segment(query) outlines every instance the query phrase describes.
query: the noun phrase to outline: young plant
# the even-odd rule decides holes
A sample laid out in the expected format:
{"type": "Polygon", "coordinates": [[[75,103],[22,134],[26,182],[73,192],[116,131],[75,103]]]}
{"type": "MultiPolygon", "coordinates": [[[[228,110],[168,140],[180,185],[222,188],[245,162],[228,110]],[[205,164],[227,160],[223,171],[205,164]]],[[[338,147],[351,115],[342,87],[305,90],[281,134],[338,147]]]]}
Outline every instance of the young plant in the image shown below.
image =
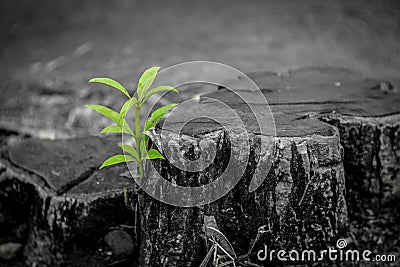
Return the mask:
{"type": "Polygon", "coordinates": [[[100,133],[118,133],[131,135],[135,140],[135,146],[124,144],[119,146],[123,152],[127,153],[130,155],[121,154],[115,155],[104,161],[100,168],[101,169],[107,166],[125,162],[136,162],[138,166],[138,172],[140,177],[144,178],[144,160],[164,158],[160,152],[154,149],[147,150],[147,145],[150,137],[145,132],[153,128],[161,118],[165,116],[171,108],[175,107],[178,104],[169,104],[154,111],[145,123],[144,129],[141,129],[141,108],[146,101],[153,95],[160,92],[169,91],[173,91],[179,94],[178,90],[170,86],[160,86],[149,90],[156,77],[158,71],[160,67],[153,67],[146,70],[140,78],[136,89],[137,97],[131,96],[125,87],[115,80],[108,78],[93,78],[88,83],[100,83],[108,85],[123,93],[128,99],[123,105],[119,113],[107,107],[100,105],[85,105],[113,121],[116,125],[109,126],[103,129],[100,133]],[[134,107],[135,109],[135,118],[134,120],[135,128],[133,131],[125,119],[127,112],[134,107]]]}

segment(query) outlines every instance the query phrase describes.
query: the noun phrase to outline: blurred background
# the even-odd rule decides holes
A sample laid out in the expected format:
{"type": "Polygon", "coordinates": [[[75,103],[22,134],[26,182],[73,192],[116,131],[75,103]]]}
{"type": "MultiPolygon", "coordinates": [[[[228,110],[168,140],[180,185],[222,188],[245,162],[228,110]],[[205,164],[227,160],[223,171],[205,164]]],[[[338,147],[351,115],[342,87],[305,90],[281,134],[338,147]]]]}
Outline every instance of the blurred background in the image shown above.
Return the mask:
{"type": "Polygon", "coordinates": [[[133,89],[139,76],[146,68],[156,65],[163,67],[182,62],[196,60],[207,60],[225,63],[245,72],[262,69],[279,72],[304,66],[321,65],[331,65],[352,68],[367,75],[389,80],[399,75],[400,67],[400,1],[257,1],[226,0],[218,1],[161,1],[95,0],[83,1],[73,0],[65,1],[59,0],[25,1],[3,0],[0,3],[1,47],[0,74],[2,79],[0,101],[0,126],[4,129],[23,129],[43,137],[61,136],[77,130],[92,128],[90,114],[81,106],[85,103],[100,103],[112,106],[121,100],[108,95],[115,95],[99,85],[95,89],[88,86],[87,82],[90,78],[104,76],[114,78],[133,89]],[[53,129],[62,129],[58,134],[53,129]]]}

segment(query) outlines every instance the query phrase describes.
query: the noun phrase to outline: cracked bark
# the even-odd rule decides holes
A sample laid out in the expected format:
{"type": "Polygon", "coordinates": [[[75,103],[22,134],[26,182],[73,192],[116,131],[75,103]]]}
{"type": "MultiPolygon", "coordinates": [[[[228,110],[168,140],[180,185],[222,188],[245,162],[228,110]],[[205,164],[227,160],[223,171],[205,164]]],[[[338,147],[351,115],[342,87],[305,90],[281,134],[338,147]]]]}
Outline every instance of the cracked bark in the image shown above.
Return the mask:
{"type": "Polygon", "coordinates": [[[125,187],[129,196],[135,198],[137,189],[134,183],[129,179],[124,178],[119,175],[127,171],[126,166],[116,166],[101,172],[96,170],[103,160],[115,152],[115,140],[105,140],[98,138],[91,137],[56,141],[28,139],[9,147],[4,148],[0,162],[0,228],[4,230],[0,235],[0,242],[18,242],[25,245],[23,253],[25,261],[28,265],[37,264],[41,266],[53,266],[63,262],[77,251],[91,253],[109,228],[123,224],[133,224],[134,213],[125,206],[123,192],[125,187]]]}
{"type": "MultiPolygon", "coordinates": [[[[235,248],[248,249],[251,238],[255,238],[258,228],[264,224],[271,228],[271,236],[263,237],[255,247],[257,250],[263,242],[274,248],[320,248],[335,241],[337,237],[346,232],[347,214],[344,196],[344,177],[338,133],[334,132],[332,136],[316,136],[276,138],[276,148],[272,167],[266,180],[261,187],[251,194],[248,189],[258,158],[262,136],[252,135],[250,158],[244,176],[231,192],[214,203],[200,207],[190,208],[179,208],[160,203],[146,196],[143,200],[143,234],[141,255],[143,266],[172,266],[186,266],[190,263],[195,266],[202,260],[203,234],[203,216],[214,216],[221,231],[227,236],[235,248]]],[[[181,185],[188,185],[187,172],[170,171],[171,166],[160,164],[157,169],[168,174],[166,178],[181,185]]],[[[213,177],[224,169],[222,163],[190,178],[192,187],[195,180],[197,185],[206,182],[199,177],[213,177]]],[[[222,151],[221,155],[230,154],[222,151]]],[[[217,158],[216,162],[224,162],[217,158]]],[[[180,137],[176,136],[178,143],[180,137]]]]}
{"type": "MultiPolygon", "coordinates": [[[[347,202],[352,216],[355,209],[368,209],[379,210],[380,206],[398,199],[400,158],[399,143],[399,95],[393,86],[388,90],[383,90],[381,81],[364,77],[358,73],[338,68],[306,68],[279,75],[271,73],[259,72],[248,75],[260,86],[271,107],[276,124],[275,151],[272,168],[262,186],[252,193],[248,193],[248,186],[255,166],[260,139],[254,119],[246,106],[241,103],[234,94],[222,87],[205,97],[218,99],[227,104],[237,112],[251,133],[251,154],[244,176],[231,192],[212,204],[193,208],[179,208],[160,203],[146,196],[143,201],[142,263],[148,266],[196,266],[205,255],[202,228],[204,216],[214,216],[219,228],[236,248],[247,250],[251,239],[255,237],[259,226],[267,225],[272,232],[261,238],[259,244],[268,244],[270,248],[309,248],[322,249],[332,245],[340,237],[345,237],[347,233],[347,202]]],[[[158,171],[177,184],[190,186],[190,182],[183,180],[189,176],[192,185],[208,182],[198,177],[218,174],[218,166],[196,175],[171,170],[170,166],[158,163],[158,171]]],[[[217,124],[200,120],[175,137],[177,142],[186,135],[199,139],[205,138],[205,133],[222,130],[217,124]]],[[[251,99],[252,91],[244,87],[239,78],[226,83],[232,90],[240,90],[251,99]]],[[[202,97],[198,105],[206,109],[212,109],[202,97]]],[[[181,122],[185,120],[185,114],[179,114],[181,122]]],[[[223,146],[222,151],[229,149],[223,146]]]]}

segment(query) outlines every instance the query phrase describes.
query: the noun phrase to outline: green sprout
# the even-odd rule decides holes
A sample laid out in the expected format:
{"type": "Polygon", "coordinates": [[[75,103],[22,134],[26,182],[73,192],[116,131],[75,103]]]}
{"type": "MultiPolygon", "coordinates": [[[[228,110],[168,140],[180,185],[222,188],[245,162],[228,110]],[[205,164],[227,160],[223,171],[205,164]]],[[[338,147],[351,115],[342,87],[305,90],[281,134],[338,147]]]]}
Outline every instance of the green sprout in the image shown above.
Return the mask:
{"type": "Polygon", "coordinates": [[[160,152],[154,149],[147,150],[147,145],[150,137],[145,132],[153,128],[161,118],[165,116],[171,108],[175,107],[178,104],[169,104],[154,111],[146,122],[143,131],[141,128],[141,108],[146,101],[154,94],[166,91],[173,91],[179,94],[178,90],[170,86],[160,86],[155,88],[149,89],[156,77],[158,71],[160,67],[153,67],[146,70],[140,78],[136,89],[137,97],[131,96],[125,87],[118,82],[109,78],[93,78],[88,83],[100,83],[108,85],[123,93],[128,99],[123,105],[119,113],[107,107],[100,105],[85,105],[88,107],[108,118],[113,121],[116,125],[109,126],[103,129],[100,133],[118,133],[131,135],[135,140],[135,147],[125,144],[119,146],[123,152],[128,153],[115,155],[105,160],[100,167],[100,169],[112,165],[125,162],[136,162],[138,165],[138,170],[140,177],[144,178],[144,161],[154,159],[164,159],[160,152]],[[125,119],[126,113],[135,106],[135,130],[133,131],[125,119]]]}

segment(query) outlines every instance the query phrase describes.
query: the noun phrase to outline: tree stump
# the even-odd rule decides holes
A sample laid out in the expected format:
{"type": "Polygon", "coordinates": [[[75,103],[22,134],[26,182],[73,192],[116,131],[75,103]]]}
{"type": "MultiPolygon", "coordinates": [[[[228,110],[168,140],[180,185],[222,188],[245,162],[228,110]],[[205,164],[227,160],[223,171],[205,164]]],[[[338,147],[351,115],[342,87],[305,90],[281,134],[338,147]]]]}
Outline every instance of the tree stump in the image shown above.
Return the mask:
{"type": "MultiPolygon", "coordinates": [[[[191,111],[214,109],[209,98],[217,99],[231,107],[241,118],[249,132],[250,155],[245,172],[238,184],[226,195],[213,203],[197,207],[183,208],[164,204],[147,196],[142,200],[143,208],[141,262],[144,266],[197,266],[205,256],[204,243],[204,218],[213,215],[220,230],[240,253],[245,255],[260,226],[267,230],[268,234],[260,239],[255,249],[265,244],[272,248],[289,249],[325,249],[330,246],[334,246],[337,239],[348,234],[347,205],[351,214],[355,209],[368,207],[374,209],[397,198],[399,193],[400,165],[399,132],[399,93],[391,83],[366,78],[359,74],[345,69],[327,67],[323,68],[306,68],[282,74],[258,72],[248,74],[258,85],[268,101],[275,119],[276,131],[274,138],[275,154],[270,158],[272,166],[263,184],[254,193],[248,190],[255,167],[260,160],[264,160],[260,151],[260,144],[268,139],[260,135],[247,105],[231,91],[224,88],[215,88],[215,92],[202,96],[198,104],[191,111]],[[345,183],[347,188],[347,204],[345,196],[345,183]]],[[[218,144],[215,160],[207,169],[194,173],[180,170],[162,159],[155,163],[157,171],[167,180],[181,186],[200,186],[211,182],[225,169],[230,147],[225,135],[235,138],[240,136],[225,131],[218,123],[202,118],[189,122],[180,133],[170,126],[168,138],[179,145],[180,152],[190,158],[200,150],[200,141],[211,140],[218,144]]],[[[247,94],[250,101],[256,94],[242,83],[242,76],[228,82],[229,88],[247,94]]],[[[172,122],[185,122],[191,109],[172,117],[172,122]]],[[[157,141],[160,130],[153,135],[157,141]]],[[[174,150],[167,146],[166,150],[174,150]]]]}
{"type": "MultiPolygon", "coordinates": [[[[134,233],[134,229],[127,231],[134,237],[141,239],[141,266],[198,266],[206,254],[205,240],[212,234],[227,251],[235,250],[237,256],[248,253],[249,247],[253,247],[250,260],[256,262],[255,253],[265,245],[272,249],[324,249],[335,244],[339,237],[348,237],[348,223],[361,214],[380,214],[390,218],[397,225],[400,173],[399,98],[397,83],[366,78],[356,72],[335,68],[305,68],[282,74],[259,72],[249,74],[268,101],[275,121],[276,130],[262,135],[253,113],[266,117],[253,89],[245,87],[242,76],[226,84],[234,91],[240,91],[254,107],[254,112],[229,89],[215,87],[212,93],[202,96],[199,102],[180,113],[168,117],[169,124],[161,122],[169,145],[163,147],[163,152],[170,155],[169,160],[155,160],[144,182],[154,186],[152,193],[162,195],[157,183],[152,184],[159,173],[167,180],[180,186],[195,187],[210,184],[226,171],[230,156],[238,154],[238,163],[230,169],[232,176],[243,169],[244,173],[237,184],[227,182],[222,187],[235,187],[217,201],[195,207],[177,207],[162,203],[145,194],[140,194],[141,233],[134,233]],[[222,127],[219,123],[202,117],[190,121],[179,131],[173,126],[187,120],[195,112],[203,110],[216,114],[228,122],[233,122],[233,117],[220,111],[209,99],[218,99],[236,112],[249,132],[245,139],[239,128],[222,127]],[[210,165],[196,172],[180,169],[172,164],[183,157],[195,162],[202,157],[212,160],[210,165]],[[258,163],[268,162],[272,165],[267,174],[259,180],[260,186],[252,187],[258,163]],[[248,144],[249,158],[242,157],[244,146],[234,149],[234,140],[248,144]],[[208,144],[215,144],[207,155],[201,155],[208,144]],[[273,151],[270,155],[263,149],[265,145],[273,151]],[[210,230],[204,226],[210,225],[222,233],[210,230]],[[252,246],[260,228],[262,234],[252,246]]],[[[104,159],[117,152],[116,140],[89,137],[52,141],[27,138],[37,130],[26,131],[29,127],[23,127],[22,132],[14,124],[9,127],[1,121],[0,136],[0,244],[22,244],[25,263],[48,267],[60,263],[69,264],[69,258],[77,256],[76,251],[89,255],[107,234],[124,224],[134,225],[135,211],[126,207],[123,194],[125,188],[131,198],[137,198],[137,187],[129,177],[126,166],[120,165],[98,171],[98,167],[104,159]]],[[[161,147],[160,126],[153,134],[153,146],[161,147]]],[[[396,230],[390,229],[387,235],[396,235],[396,230]]],[[[133,251],[130,243],[129,250],[121,247],[120,251],[133,251]]],[[[65,137],[63,129],[57,137],[65,137]]],[[[205,195],[193,196],[200,199],[205,195]]]]}
{"type": "MultiPolygon", "coordinates": [[[[124,194],[124,188],[131,197],[136,196],[137,188],[132,180],[120,176],[128,170],[123,164],[99,172],[98,167],[108,157],[117,152],[116,139],[108,140],[92,137],[53,141],[33,139],[27,139],[3,150],[0,162],[0,243],[9,242],[21,243],[24,247],[23,255],[28,266],[53,266],[60,263],[75,262],[79,261],[79,257],[91,257],[88,261],[94,262],[97,247],[111,227],[117,227],[122,224],[134,225],[134,211],[125,205],[124,194]]],[[[136,239],[140,236],[131,233],[136,239]]]]}
{"type": "MultiPolygon", "coordinates": [[[[313,118],[330,124],[339,130],[341,142],[344,149],[344,163],[346,174],[346,182],[349,198],[352,202],[349,207],[359,209],[371,209],[379,213],[381,205],[389,204],[398,197],[400,181],[399,131],[400,119],[400,95],[398,91],[399,81],[389,81],[367,78],[356,72],[344,69],[328,67],[311,67],[293,71],[280,75],[259,72],[248,74],[259,86],[267,91],[265,94],[274,113],[281,112],[295,114],[299,119],[313,118]]],[[[240,81],[231,81],[235,88],[240,88],[240,81]]]]}

